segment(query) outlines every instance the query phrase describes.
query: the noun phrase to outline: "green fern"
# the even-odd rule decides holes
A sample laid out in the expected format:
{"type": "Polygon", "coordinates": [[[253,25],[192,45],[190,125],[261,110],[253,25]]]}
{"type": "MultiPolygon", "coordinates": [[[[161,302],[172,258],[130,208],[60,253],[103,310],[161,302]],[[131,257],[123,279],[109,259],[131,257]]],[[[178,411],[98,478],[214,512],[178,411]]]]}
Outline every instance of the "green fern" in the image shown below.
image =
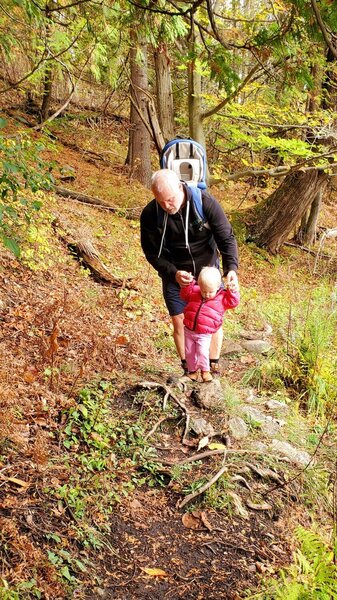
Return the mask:
{"type": "Polygon", "coordinates": [[[334,563],[334,557],[333,552],[317,533],[300,528],[297,531],[297,536],[301,543],[301,549],[294,552],[294,561],[292,565],[286,569],[280,572],[281,583],[273,583],[271,595],[265,597],[275,600],[332,600],[337,599],[337,567],[334,563]]]}

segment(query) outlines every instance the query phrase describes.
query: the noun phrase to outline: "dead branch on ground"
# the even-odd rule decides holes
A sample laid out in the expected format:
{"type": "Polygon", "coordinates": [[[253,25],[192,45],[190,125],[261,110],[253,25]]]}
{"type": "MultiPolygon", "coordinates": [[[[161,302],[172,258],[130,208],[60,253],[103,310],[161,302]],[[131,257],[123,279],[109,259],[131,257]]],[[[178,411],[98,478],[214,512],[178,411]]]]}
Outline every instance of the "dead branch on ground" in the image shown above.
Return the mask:
{"type": "Polygon", "coordinates": [[[68,225],[64,219],[59,216],[53,222],[54,228],[59,238],[66,244],[68,248],[90,271],[96,281],[101,282],[108,283],[115,287],[122,287],[130,289],[137,289],[130,278],[123,279],[112,274],[104,264],[100,258],[100,254],[94,245],[87,230],[76,231],[68,225]]]}
{"type": "Polygon", "coordinates": [[[138,219],[140,215],[142,209],[140,207],[128,208],[114,207],[110,205],[100,198],[90,196],[86,194],[58,186],[55,186],[54,189],[55,193],[60,196],[66,198],[70,198],[87,204],[96,206],[99,208],[103,208],[114,213],[118,213],[125,214],[125,218],[134,219],[138,219]]]}

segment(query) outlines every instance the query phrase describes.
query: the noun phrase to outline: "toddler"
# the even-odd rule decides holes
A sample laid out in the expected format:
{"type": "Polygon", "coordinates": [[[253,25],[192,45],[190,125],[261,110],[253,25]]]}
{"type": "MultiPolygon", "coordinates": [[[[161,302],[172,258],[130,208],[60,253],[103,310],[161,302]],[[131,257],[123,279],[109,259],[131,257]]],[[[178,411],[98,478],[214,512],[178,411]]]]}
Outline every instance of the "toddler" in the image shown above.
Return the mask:
{"type": "Polygon", "coordinates": [[[181,289],[180,296],[187,304],[184,310],[184,326],[186,361],[188,370],[188,377],[194,381],[198,380],[198,372],[200,368],[202,380],[207,383],[213,379],[210,370],[209,352],[212,334],[218,330],[222,325],[224,312],[230,308],[234,308],[239,304],[240,298],[239,292],[221,287],[221,275],[217,267],[204,267],[201,271],[197,282],[193,279],[188,286],[181,289]]]}

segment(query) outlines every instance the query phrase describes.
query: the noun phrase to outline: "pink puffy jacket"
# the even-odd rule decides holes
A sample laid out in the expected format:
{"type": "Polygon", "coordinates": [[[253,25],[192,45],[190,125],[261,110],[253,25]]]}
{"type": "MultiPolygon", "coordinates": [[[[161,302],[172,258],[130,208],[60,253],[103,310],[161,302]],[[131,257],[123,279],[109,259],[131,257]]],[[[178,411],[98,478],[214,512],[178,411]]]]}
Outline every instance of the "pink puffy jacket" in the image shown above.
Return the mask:
{"type": "Polygon", "coordinates": [[[204,300],[201,295],[199,287],[194,280],[186,287],[181,289],[180,294],[181,298],[187,302],[184,312],[184,325],[189,329],[198,333],[214,333],[219,329],[222,323],[224,314],[226,310],[236,307],[240,301],[240,296],[239,292],[233,292],[228,289],[219,289],[215,297],[208,300],[204,300]]]}

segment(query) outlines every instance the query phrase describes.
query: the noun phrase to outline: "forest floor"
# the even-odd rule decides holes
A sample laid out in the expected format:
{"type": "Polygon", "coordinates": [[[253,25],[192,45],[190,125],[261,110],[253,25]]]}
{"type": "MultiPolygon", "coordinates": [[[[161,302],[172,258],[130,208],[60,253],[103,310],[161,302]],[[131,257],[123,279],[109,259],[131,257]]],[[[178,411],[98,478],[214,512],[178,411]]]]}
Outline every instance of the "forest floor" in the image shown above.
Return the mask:
{"type": "MultiPolygon", "coordinates": [[[[259,366],[263,355],[237,349],[223,354],[219,379],[223,401],[210,410],[193,402],[193,391],[204,387],[180,380],[180,366],[173,347],[170,323],[163,306],[158,278],[147,264],[140,249],[138,220],[127,219],[124,209],[144,206],[151,194],[131,178],[121,161],[126,152],[127,130],[123,123],[96,124],[75,118],[52,126],[57,146],[45,154],[56,161],[57,183],[103,199],[121,210],[115,213],[51,194],[41,194],[44,203],[21,262],[0,247],[0,309],[2,332],[0,351],[1,408],[0,417],[0,555],[3,583],[0,598],[159,599],[241,599],[263,590],[265,581],[291,562],[296,528],[317,522],[324,530],[330,527],[331,508],[322,481],[331,472],[337,433],[334,428],[320,443],[316,420],[302,414],[298,402],[243,381],[246,374],[259,366]],[[308,467],[297,465],[270,449],[272,438],[252,417],[248,423],[249,435],[239,440],[230,436],[228,420],[248,404],[263,411],[269,399],[282,400],[288,410],[277,437],[316,457],[308,467]],[[96,281],[68,248],[62,235],[65,227],[75,240],[90,240],[98,250],[106,266],[125,285],[115,286],[96,281]],[[184,402],[195,418],[203,418],[213,429],[212,435],[187,429],[185,416],[178,403],[184,402]],[[222,479],[180,509],[182,500],[216,475],[226,465],[222,479]],[[212,449],[212,440],[219,451],[202,460],[186,461],[191,455],[212,449]],[[65,171],[74,175],[69,183],[61,179],[65,171]]],[[[265,327],[262,303],[272,303],[272,312],[277,315],[281,302],[303,297],[317,279],[312,270],[314,256],[286,246],[278,258],[240,242],[242,306],[227,318],[226,338],[237,343],[243,330],[258,331],[265,327]]],[[[211,189],[227,212],[253,204],[269,191],[239,183],[211,189]]],[[[328,205],[322,211],[322,223],[328,226],[333,216],[328,205]]],[[[281,342],[271,333],[272,347],[281,342]]],[[[325,276],[329,278],[329,265],[322,265],[325,276]]]]}

